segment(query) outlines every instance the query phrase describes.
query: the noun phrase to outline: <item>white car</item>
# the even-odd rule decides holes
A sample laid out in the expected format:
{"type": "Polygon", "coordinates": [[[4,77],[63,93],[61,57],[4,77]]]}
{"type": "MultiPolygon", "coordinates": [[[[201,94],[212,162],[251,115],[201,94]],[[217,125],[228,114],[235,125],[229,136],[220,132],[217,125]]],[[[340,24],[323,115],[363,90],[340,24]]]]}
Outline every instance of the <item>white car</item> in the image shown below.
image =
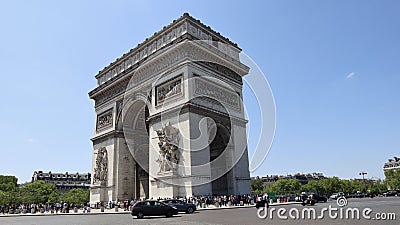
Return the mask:
{"type": "Polygon", "coordinates": [[[344,196],[344,193],[342,192],[337,192],[339,193],[334,193],[328,198],[332,199],[336,199],[342,196],[344,196]]]}

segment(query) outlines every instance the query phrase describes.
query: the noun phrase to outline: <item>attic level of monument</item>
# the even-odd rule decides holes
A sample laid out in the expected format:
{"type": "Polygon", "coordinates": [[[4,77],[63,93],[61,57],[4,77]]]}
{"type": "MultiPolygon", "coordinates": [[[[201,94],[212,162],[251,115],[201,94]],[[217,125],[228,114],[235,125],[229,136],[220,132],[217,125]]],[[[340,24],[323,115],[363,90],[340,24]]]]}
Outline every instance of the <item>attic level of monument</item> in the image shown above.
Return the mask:
{"type": "Polygon", "coordinates": [[[150,57],[155,53],[167,47],[185,39],[194,40],[200,40],[208,42],[231,59],[232,57],[232,62],[239,61],[239,54],[241,50],[237,45],[213,30],[209,27],[185,13],[181,17],[162,29],[161,31],[155,33],[152,37],[148,38],[142,43],[128,52],[124,54],[102,70],[95,76],[98,81],[98,87],[89,94],[92,95],[97,91],[101,90],[103,86],[108,86],[110,80],[119,75],[127,74],[138,67],[142,61],[150,57]]]}
{"type": "Polygon", "coordinates": [[[220,42],[230,45],[239,51],[243,50],[237,46],[238,45],[214,30],[204,24],[199,20],[197,20],[189,15],[188,13],[184,13],[179,19],[175,20],[170,24],[163,27],[163,29],[159,31],[154,33],[151,37],[147,38],[143,42],[138,44],[135,48],[130,49],[128,53],[123,54],[123,56],[117,59],[109,65],[103,68],[95,77],[97,78],[112,68],[121,61],[132,55],[142,52],[146,47],[151,46],[154,41],[157,40],[157,47],[167,43],[167,41],[172,41],[177,37],[187,32],[191,34],[195,37],[200,40],[209,40],[213,41],[220,42]],[[178,27],[181,29],[173,30],[178,27]],[[182,33],[178,34],[180,30],[182,33]],[[166,41],[163,44],[162,41],[166,41]],[[162,39],[160,40],[160,36],[162,39]]]}

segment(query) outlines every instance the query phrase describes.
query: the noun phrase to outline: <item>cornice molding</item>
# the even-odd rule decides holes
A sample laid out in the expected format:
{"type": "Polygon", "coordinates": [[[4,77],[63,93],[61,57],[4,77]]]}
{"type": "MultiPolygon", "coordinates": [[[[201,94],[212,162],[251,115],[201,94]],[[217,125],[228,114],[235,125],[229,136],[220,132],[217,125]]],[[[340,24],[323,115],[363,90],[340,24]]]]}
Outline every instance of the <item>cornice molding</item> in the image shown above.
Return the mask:
{"type": "MultiPolygon", "coordinates": [[[[198,36],[199,39],[210,40],[218,41],[229,45],[233,47],[240,52],[242,49],[238,47],[238,45],[227,38],[223,36],[218,32],[214,31],[211,27],[204,24],[199,20],[194,18],[187,13],[184,13],[182,16],[168,25],[163,27],[163,29],[159,31],[154,33],[151,37],[147,38],[129,51],[129,52],[122,55],[122,57],[118,58],[107,66],[102,69],[96,76],[96,78],[105,72],[113,68],[118,62],[123,60],[143,50],[152,45],[151,43],[157,40],[157,39],[164,38],[163,36],[166,36],[165,39],[173,39],[174,35],[171,31],[183,24],[182,30],[180,30],[182,34],[189,32],[198,36]],[[190,25],[186,24],[185,23],[186,22],[190,23],[190,25]]],[[[156,43],[157,45],[160,43],[156,43]]],[[[180,34],[175,34],[176,35],[180,34]]]]}
{"type": "Polygon", "coordinates": [[[240,82],[240,78],[236,76],[243,76],[247,74],[249,70],[247,66],[225,55],[217,49],[207,46],[207,44],[202,42],[194,42],[187,40],[175,45],[169,49],[164,50],[154,57],[150,58],[144,63],[128,74],[124,72],[103,85],[99,86],[90,92],[89,93],[90,98],[96,100],[96,106],[121,94],[126,91],[129,86],[129,89],[138,87],[137,85],[142,84],[167,70],[168,70],[181,63],[190,62],[203,62],[204,66],[211,68],[225,74],[224,76],[236,82],[240,82]],[[218,66],[211,66],[213,65],[220,65],[218,66]],[[98,96],[104,96],[101,98],[98,96]]]}

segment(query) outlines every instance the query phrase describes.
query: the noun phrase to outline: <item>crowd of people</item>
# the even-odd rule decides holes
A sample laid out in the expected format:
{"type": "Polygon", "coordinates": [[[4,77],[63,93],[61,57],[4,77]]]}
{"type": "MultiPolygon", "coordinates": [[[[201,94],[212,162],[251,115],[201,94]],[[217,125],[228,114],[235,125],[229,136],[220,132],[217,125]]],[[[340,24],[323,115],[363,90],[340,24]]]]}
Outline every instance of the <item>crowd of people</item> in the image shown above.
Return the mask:
{"type": "MultiPolygon", "coordinates": [[[[246,194],[244,195],[207,195],[184,197],[174,197],[175,199],[179,199],[187,203],[195,204],[197,208],[220,207],[251,205],[255,204],[256,202],[260,200],[260,196],[254,195],[250,195],[246,194]]],[[[74,205],[76,204],[61,201],[57,203],[51,204],[26,204],[4,205],[0,205],[0,214],[4,214],[33,213],[69,213],[72,209],[75,213],[79,209],[86,213],[90,212],[90,207],[89,202],[81,205],[74,205]]],[[[145,199],[130,199],[132,200],[99,202],[92,206],[97,209],[102,208],[114,209],[115,207],[120,208],[126,211],[131,210],[131,207],[137,202],[145,199]]],[[[172,198],[159,198],[156,200],[166,200],[172,198]]]]}
{"type": "Polygon", "coordinates": [[[230,206],[247,205],[253,204],[256,200],[256,196],[254,195],[212,195],[208,196],[198,196],[188,197],[178,198],[188,203],[190,203],[194,204],[199,208],[206,208],[211,206],[209,205],[211,205],[215,207],[230,206]]]}
{"type": "MultiPolygon", "coordinates": [[[[256,195],[200,195],[202,196],[178,197],[173,197],[174,199],[178,199],[183,201],[189,203],[195,204],[197,208],[219,207],[234,206],[255,204],[258,200],[259,197],[256,195]]],[[[114,201],[110,201],[107,203],[103,203],[99,202],[94,205],[95,208],[105,207],[111,209],[117,206],[125,210],[129,210],[136,202],[141,201],[146,199],[130,199],[132,200],[119,201],[121,200],[114,201]]],[[[172,199],[173,198],[156,198],[160,201],[163,200],[172,199]]]]}
{"type": "Polygon", "coordinates": [[[30,213],[69,213],[71,209],[72,210],[75,210],[75,213],[78,208],[82,209],[84,213],[90,212],[90,208],[87,203],[80,205],[75,205],[74,203],[70,203],[62,201],[52,204],[18,204],[4,205],[0,205],[0,214],[4,214],[8,213],[9,214],[30,213]]]}

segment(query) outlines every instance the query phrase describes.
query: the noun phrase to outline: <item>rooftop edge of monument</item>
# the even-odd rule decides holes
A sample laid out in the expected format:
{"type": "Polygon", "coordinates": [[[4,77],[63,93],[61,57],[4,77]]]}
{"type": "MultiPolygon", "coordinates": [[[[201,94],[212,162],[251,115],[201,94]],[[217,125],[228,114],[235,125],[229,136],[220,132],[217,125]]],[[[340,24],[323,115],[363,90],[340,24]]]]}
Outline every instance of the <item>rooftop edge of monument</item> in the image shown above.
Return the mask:
{"type": "Polygon", "coordinates": [[[145,45],[150,43],[150,42],[155,40],[157,36],[158,37],[170,30],[175,26],[179,24],[184,20],[188,20],[193,23],[194,23],[200,27],[208,32],[218,40],[216,41],[220,41],[233,47],[240,51],[242,50],[242,49],[238,47],[238,44],[233,42],[219,33],[214,30],[209,26],[204,24],[199,20],[189,15],[189,13],[185,12],[182,16],[177,19],[173,20],[171,23],[166,26],[164,26],[161,30],[156,32],[150,37],[146,38],[143,42],[139,43],[136,47],[132,48],[121,56],[117,58],[107,66],[100,70],[96,76],[95,75],[96,79],[106,72],[107,70],[111,69],[114,65],[118,64],[118,61],[128,56],[128,55],[132,55],[133,52],[139,52],[140,49],[146,47],[145,45]]]}

